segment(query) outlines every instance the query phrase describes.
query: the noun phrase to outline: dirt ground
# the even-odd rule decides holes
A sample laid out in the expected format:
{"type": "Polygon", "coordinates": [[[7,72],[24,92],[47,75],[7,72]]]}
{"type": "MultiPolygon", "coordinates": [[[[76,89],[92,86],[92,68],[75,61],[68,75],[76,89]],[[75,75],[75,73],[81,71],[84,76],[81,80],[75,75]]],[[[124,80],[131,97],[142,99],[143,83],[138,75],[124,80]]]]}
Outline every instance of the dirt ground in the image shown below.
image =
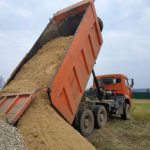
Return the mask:
{"type": "Polygon", "coordinates": [[[150,147],[150,100],[134,100],[133,102],[133,106],[131,114],[132,117],[131,120],[127,121],[121,120],[120,118],[116,117],[110,119],[105,127],[101,129],[96,129],[92,135],[88,137],[88,140],[95,146],[97,150],[122,150],[120,149],[127,150],[134,150],[132,149],[141,150],[148,150],[150,147]]]}

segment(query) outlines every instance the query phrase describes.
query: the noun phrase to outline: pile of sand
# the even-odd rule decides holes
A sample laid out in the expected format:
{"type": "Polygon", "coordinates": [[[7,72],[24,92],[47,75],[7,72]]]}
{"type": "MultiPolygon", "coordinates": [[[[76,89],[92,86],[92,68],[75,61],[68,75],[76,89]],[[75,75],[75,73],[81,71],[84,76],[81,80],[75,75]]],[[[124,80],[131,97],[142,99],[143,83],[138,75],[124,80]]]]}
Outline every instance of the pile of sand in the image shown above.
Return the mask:
{"type": "Polygon", "coordinates": [[[35,99],[31,105],[28,110],[18,123],[18,127],[19,131],[23,136],[27,146],[29,149],[48,150],[52,149],[57,150],[94,150],[95,148],[70,125],[61,118],[48,104],[48,99],[47,95],[43,94],[39,94],[35,99]]]}
{"type": "Polygon", "coordinates": [[[26,64],[24,64],[20,71],[10,83],[5,88],[1,90],[1,94],[7,93],[29,92],[34,90],[38,88],[47,86],[52,80],[60,65],[72,41],[72,36],[68,37],[61,37],[47,43],[40,49],[39,49],[37,54],[32,57],[26,64]]]}
{"type": "MultiPolygon", "coordinates": [[[[21,118],[18,123],[17,127],[21,134],[22,134],[28,148],[31,149],[48,150],[52,149],[63,150],[89,150],[96,149],[83,137],[70,125],[60,117],[48,103],[48,98],[47,94],[39,93],[35,98],[30,106],[21,118]]],[[[0,95],[5,93],[24,92],[29,92],[34,90],[34,89],[47,86],[52,80],[60,65],[69,47],[73,37],[62,37],[49,42],[42,47],[34,57],[25,64],[20,71],[16,76],[13,81],[10,82],[0,93],[0,95]]]]}

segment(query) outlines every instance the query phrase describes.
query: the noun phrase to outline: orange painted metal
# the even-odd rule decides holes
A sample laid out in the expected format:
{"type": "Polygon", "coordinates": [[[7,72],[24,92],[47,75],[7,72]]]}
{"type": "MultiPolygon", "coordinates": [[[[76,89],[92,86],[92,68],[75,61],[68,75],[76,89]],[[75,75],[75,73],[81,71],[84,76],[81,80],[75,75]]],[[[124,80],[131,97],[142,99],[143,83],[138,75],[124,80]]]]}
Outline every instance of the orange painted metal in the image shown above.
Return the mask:
{"type": "MultiPolygon", "coordinates": [[[[107,90],[113,91],[117,94],[121,94],[125,96],[126,98],[126,100],[127,98],[130,105],[131,103],[131,99],[132,95],[131,92],[131,88],[125,84],[125,80],[128,80],[127,76],[126,76],[122,74],[106,74],[108,75],[104,75],[96,76],[97,79],[100,79],[109,77],[119,79],[121,80],[120,83],[110,84],[102,84],[102,85],[106,91],[107,90]]],[[[93,86],[95,89],[95,85],[93,81],[93,86]]]]}
{"type": "Polygon", "coordinates": [[[33,98],[35,95],[34,91],[33,93],[20,94],[16,93],[18,94],[12,94],[6,95],[2,97],[0,97],[0,113],[4,114],[4,115],[6,118],[7,122],[11,124],[15,124],[16,122],[20,117],[29,105],[33,99],[33,98]]]}
{"type": "MultiPolygon", "coordinates": [[[[124,93],[124,85],[125,87],[124,83],[126,82],[123,82],[125,78],[126,80],[127,78],[127,77],[121,74],[110,74],[106,75],[96,76],[97,79],[100,79],[110,77],[120,79],[121,79],[123,80],[119,83],[115,84],[103,84],[104,88],[107,90],[117,91],[116,92],[117,94],[121,94],[124,93]]],[[[93,86],[95,86],[94,84],[93,86]]]]}
{"type": "Polygon", "coordinates": [[[84,0],[78,3],[73,5],[61,10],[54,14],[53,19],[58,22],[65,18],[66,18],[71,15],[73,14],[73,15],[81,12],[86,10],[87,6],[88,7],[91,2],[93,2],[93,0],[84,0]]]}
{"type": "MultiPolygon", "coordinates": [[[[71,45],[66,56],[65,57],[51,85],[49,85],[49,86],[51,90],[50,94],[52,103],[53,105],[66,120],[67,120],[71,125],[73,121],[75,116],[78,109],[79,104],[87,83],[91,72],[99,52],[100,48],[102,44],[102,38],[95,10],[94,5],[92,0],[91,0],[89,1],[88,2],[88,6],[85,7],[85,3],[83,6],[78,4],[78,8],[82,9],[83,7],[85,9],[85,13],[76,31],[71,45]]],[[[62,11],[63,12],[67,12],[64,10],[59,12],[55,18],[63,18],[64,14],[66,17],[66,13],[61,14],[62,11]]],[[[70,8],[69,11],[71,11],[70,8]]],[[[68,8],[67,11],[68,13],[68,8]]]]}

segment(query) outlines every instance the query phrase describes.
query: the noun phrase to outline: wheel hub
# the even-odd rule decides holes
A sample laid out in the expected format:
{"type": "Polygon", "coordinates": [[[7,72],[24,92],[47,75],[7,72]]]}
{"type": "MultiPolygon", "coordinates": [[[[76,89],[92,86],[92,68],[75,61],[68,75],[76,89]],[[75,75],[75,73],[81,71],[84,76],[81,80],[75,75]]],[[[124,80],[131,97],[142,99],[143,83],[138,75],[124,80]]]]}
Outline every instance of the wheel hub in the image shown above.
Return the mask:
{"type": "Polygon", "coordinates": [[[104,119],[104,114],[102,112],[100,115],[100,120],[103,121],[104,119]]]}
{"type": "Polygon", "coordinates": [[[85,119],[84,124],[85,128],[87,128],[89,124],[89,120],[87,119],[85,119]]]}

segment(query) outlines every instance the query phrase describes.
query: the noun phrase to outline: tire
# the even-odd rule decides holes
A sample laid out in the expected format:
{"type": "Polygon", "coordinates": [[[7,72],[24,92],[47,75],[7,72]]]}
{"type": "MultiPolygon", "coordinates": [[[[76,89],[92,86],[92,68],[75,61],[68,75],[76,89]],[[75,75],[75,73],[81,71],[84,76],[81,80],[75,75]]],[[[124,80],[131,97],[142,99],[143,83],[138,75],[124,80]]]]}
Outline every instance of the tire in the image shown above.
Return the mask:
{"type": "Polygon", "coordinates": [[[107,112],[104,106],[97,106],[99,107],[95,107],[93,110],[94,117],[95,127],[98,128],[103,128],[107,122],[107,112]]]}
{"type": "Polygon", "coordinates": [[[124,112],[122,116],[121,114],[121,118],[125,120],[129,120],[130,118],[130,105],[127,103],[126,103],[124,108],[124,112]]]}
{"type": "Polygon", "coordinates": [[[104,26],[102,21],[98,16],[98,21],[100,28],[101,33],[102,31],[104,26]]]}
{"type": "Polygon", "coordinates": [[[78,115],[78,128],[80,132],[83,136],[87,136],[91,134],[93,132],[94,128],[94,117],[92,111],[88,109],[83,109],[85,110],[80,111],[78,115]]]}

